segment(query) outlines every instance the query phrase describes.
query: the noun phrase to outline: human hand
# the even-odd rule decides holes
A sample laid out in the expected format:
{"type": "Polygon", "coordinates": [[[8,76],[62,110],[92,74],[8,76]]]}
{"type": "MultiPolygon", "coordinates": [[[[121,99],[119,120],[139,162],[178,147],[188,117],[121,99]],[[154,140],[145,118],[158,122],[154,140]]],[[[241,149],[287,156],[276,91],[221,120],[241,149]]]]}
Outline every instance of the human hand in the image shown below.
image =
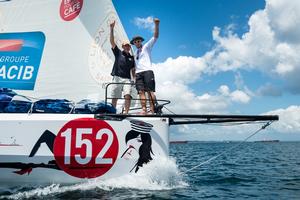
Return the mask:
{"type": "Polygon", "coordinates": [[[154,18],[153,21],[157,26],[160,22],[161,21],[157,18],[154,18]]]}
{"type": "Polygon", "coordinates": [[[115,26],[115,20],[110,24],[110,28],[112,28],[112,30],[115,26]]]}

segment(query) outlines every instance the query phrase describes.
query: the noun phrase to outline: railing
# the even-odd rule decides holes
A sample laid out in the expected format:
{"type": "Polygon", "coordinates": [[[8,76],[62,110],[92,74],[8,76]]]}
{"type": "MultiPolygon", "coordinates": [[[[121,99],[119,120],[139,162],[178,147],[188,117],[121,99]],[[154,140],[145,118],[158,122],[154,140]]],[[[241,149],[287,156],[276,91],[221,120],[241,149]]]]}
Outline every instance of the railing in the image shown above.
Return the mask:
{"type": "MultiPolygon", "coordinates": [[[[162,112],[162,108],[166,105],[172,103],[169,100],[159,99],[156,98],[154,103],[151,98],[146,100],[147,103],[147,100],[151,100],[152,101],[154,105],[154,109],[156,114],[161,114],[162,112]]],[[[107,106],[108,100],[115,99],[111,97],[108,97],[108,87],[112,85],[127,85],[136,86],[136,84],[132,83],[116,83],[110,82],[105,84],[105,103],[107,106]]],[[[131,111],[136,110],[140,110],[143,108],[141,107],[134,107],[136,108],[132,108],[128,109],[131,111]]],[[[141,101],[143,99],[139,98],[131,98],[131,100],[137,100],[141,101]]],[[[124,98],[116,98],[119,99],[126,99],[124,98]]],[[[147,104],[146,104],[146,108],[148,109],[147,104]]]]}
{"type": "MultiPolygon", "coordinates": [[[[25,100],[21,99],[15,100],[20,107],[20,108],[18,109],[24,109],[20,106],[23,106],[26,111],[19,112],[22,113],[33,113],[33,107],[36,101],[42,100],[40,99],[29,97],[31,98],[22,95],[16,94],[15,96],[21,97],[25,100]],[[24,106],[28,105],[28,109],[24,107],[24,106]]],[[[157,99],[153,100],[149,94],[150,98],[149,100],[149,97],[145,99],[147,103],[148,102],[153,102],[154,108],[154,112],[157,114],[162,114],[162,109],[165,105],[170,104],[170,100],[157,99]]],[[[108,87],[112,85],[129,85],[134,86],[137,84],[129,83],[114,83],[110,82],[112,83],[106,83],[105,86],[105,105],[108,105],[108,100],[114,99],[115,98],[108,97],[108,87]]],[[[75,102],[70,101],[67,105],[71,106],[70,107],[70,111],[67,113],[73,113],[73,112],[75,108],[75,102]]],[[[129,111],[140,110],[143,108],[140,106],[137,106],[129,108],[129,111]]],[[[141,98],[131,98],[131,100],[137,101],[141,101],[141,98]]],[[[148,110],[150,104],[146,103],[146,109],[148,110]]],[[[11,100],[6,102],[6,103],[10,103],[12,101],[11,100]]],[[[125,98],[121,97],[123,98],[117,98],[120,99],[125,100],[125,98]]],[[[5,100],[0,102],[5,103],[5,100]]],[[[43,112],[38,112],[41,113],[43,112]]]]}

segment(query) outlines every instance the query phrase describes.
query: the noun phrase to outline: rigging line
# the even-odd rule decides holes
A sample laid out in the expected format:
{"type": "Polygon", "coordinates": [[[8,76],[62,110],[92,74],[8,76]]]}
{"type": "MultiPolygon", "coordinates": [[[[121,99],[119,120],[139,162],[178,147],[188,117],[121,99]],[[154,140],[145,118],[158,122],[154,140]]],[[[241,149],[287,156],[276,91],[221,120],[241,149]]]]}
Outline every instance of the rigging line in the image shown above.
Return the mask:
{"type": "Polygon", "coordinates": [[[180,175],[185,174],[188,172],[189,172],[205,164],[210,162],[210,161],[214,160],[223,155],[224,155],[229,152],[233,149],[236,148],[247,141],[249,139],[255,135],[262,130],[264,130],[267,126],[271,125],[274,121],[270,121],[268,122],[259,129],[242,141],[230,148],[228,150],[221,153],[215,156],[214,156],[207,160],[187,170],[183,172],[179,173],[180,175]]]}
{"type": "Polygon", "coordinates": [[[169,109],[165,106],[164,107],[165,109],[171,113],[175,115],[177,115],[177,114],[169,109]]]}

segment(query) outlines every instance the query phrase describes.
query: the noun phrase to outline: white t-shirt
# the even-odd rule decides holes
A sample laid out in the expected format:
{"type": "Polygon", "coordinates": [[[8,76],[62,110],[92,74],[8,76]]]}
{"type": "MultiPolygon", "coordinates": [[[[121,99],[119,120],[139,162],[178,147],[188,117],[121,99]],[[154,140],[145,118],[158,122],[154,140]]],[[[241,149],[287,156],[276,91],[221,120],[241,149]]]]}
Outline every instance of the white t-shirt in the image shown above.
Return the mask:
{"type": "Polygon", "coordinates": [[[138,48],[135,52],[135,56],[136,72],[137,73],[145,71],[152,70],[151,54],[152,48],[157,39],[158,38],[152,37],[148,42],[144,44],[140,50],[138,48]]]}

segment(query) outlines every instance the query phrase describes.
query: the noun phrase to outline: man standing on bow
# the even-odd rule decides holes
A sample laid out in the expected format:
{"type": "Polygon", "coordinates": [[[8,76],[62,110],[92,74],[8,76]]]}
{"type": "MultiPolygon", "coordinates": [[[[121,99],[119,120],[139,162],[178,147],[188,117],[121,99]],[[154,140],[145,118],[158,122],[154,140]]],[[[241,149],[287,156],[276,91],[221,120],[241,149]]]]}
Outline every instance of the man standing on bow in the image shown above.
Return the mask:
{"type": "Polygon", "coordinates": [[[159,26],[160,20],[157,18],[153,19],[155,25],[154,34],[152,38],[146,43],[143,46],[142,42],[145,40],[141,36],[137,36],[133,37],[130,43],[134,45],[137,49],[135,53],[136,73],[136,88],[139,94],[141,101],[142,109],[142,113],[140,114],[147,114],[146,103],[146,99],[145,92],[147,92],[150,100],[150,105],[151,113],[154,114],[154,103],[156,102],[156,98],[154,93],[155,91],[155,81],[154,74],[152,68],[151,54],[152,48],[158,38],[159,34],[159,26]]]}
{"type": "Polygon", "coordinates": [[[111,74],[113,77],[113,83],[118,83],[112,85],[112,94],[111,92],[112,99],[112,103],[115,108],[117,107],[117,100],[121,98],[122,92],[123,89],[123,93],[125,100],[125,114],[128,114],[131,98],[131,80],[133,80],[135,76],[135,70],[134,57],[130,54],[131,48],[129,41],[124,41],[122,44],[122,52],[115,43],[114,34],[115,21],[113,21],[110,25],[110,41],[112,48],[113,53],[115,57],[115,60],[111,74]]]}

